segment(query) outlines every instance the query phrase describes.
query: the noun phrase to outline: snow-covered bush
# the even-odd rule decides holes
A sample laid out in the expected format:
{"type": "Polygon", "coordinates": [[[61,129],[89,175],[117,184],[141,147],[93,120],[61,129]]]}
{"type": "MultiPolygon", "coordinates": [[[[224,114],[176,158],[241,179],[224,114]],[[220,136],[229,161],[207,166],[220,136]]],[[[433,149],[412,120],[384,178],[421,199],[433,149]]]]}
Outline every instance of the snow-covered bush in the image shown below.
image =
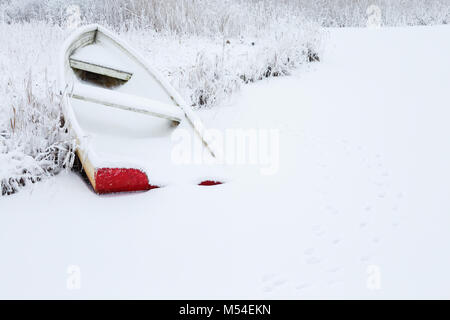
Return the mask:
{"type": "Polygon", "coordinates": [[[0,25],[0,73],[0,191],[1,195],[13,193],[26,184],[38,181],[47,176],[55,174],[65,167],[71,167],[74,157],[73,151],[74,141],[67,129],[61,112],[60,99],[55,93],[55,74],[54,55],[58,44],[62,38],[62,32],[42,23],[28,24],[0,25]]]}
{"type": "Polygon", "coordinates": [[[188,97],[192,105],[198,108],[211,107],[223,101],[244,84],[270,77],[289,75],[293,69],[317,59],[320,51],[320,38],[317,33],[317,28],[303,24],[297,32],[289,33],[272,34],[252,40],[235,39],[226,40],[220,49],[220,42],[216,44],[217,51],[199,52],[193,65],[179,73],[174,84],[188,97]]]}
{"type": "Polygon", "coordinates": [[[14,193],[21,187],[40,180],[44,177],[58,173],[61,169],[72,166],[74,159],[74,140],[70,137],[62,115],[58,97],[49,89],[44,98],[40,98],[33,93],[33,81],[31,72],[23,85],[21,92],[15,92],[11,100],[13,103],[10,107],[6,125],[2,124],[2,131],[0,135],[0,187],[2,195],[14,193]]]}

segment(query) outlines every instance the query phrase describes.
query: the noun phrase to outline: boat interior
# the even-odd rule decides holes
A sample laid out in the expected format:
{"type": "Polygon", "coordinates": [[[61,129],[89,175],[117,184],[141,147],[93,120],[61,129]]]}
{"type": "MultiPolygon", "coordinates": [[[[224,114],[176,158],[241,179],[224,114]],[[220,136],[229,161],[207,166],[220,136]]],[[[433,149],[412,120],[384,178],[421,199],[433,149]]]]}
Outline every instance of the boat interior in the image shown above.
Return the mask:
{"type": "MultiPolygon", "coordinates": [[[[173,146],[171,135],[178,127],[194,132],[191,124],[185,120],[184,113],[165,88],[145,65],[117,42],[98,30],[83,35],[68,52],[65,71],[66,83],[70,104],[79,126],[83,131],[84,141],[88,141],[89,149],[94,150],[99,159],[106,159],[117,165],[121,163],[135,163],[146,170],[152,172],[152,177],[167,177],[170,173],[182,170],[171,165],[173,146]]],[[[198,135],[193,133],[194,142],[204,146],[198,135]]],[[[105,166],[104,163],[93,163],[94,166],[105,166]]]]}
{"type": "Polygon", "coordinates": [[[183,118],[183,114],[170,95],[154,76],[146,69],[144,65],[116,42],[100,31],[94,31],[83,36],[69,55],[66,75],[71,96],[71,103],[80,125],[87,133],[137,137],[158,137],[169,133],[183,118]]]}

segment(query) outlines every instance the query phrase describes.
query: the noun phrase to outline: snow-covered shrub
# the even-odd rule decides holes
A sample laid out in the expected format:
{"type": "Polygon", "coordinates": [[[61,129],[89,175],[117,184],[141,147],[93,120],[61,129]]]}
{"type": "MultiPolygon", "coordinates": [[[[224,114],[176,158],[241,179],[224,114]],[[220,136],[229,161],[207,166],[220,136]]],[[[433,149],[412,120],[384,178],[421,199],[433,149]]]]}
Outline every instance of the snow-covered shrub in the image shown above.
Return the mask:
{"type": "Polygon", "coordinates": [[[30,72],[26,80],[18,93],[13,87],[13,95],[10,101],[11,105],[6,123],[3,123],[0,138],[0,189],[2,195],[14,193],[21,187],[40,180],[44,177],[58,173],[61,169],[72,166],[74,159],[74,141],[70,136],[61,113],[60,100],[49,87],[43,99],[36,96],[33,91],[34,83],[30,72]]]}
{"type": "Polygon", "coordinates": [[[0,25],[0,81],[0,194],[10,194],[15,192],[24,185],[38,181],[47,176],[55,174],[65,167],[71,167],[73,160],[73,153],[74,141],[67,129],[61,111],[60,99],[55,93],[56,66],[55,59],[58,45],[63,38],[63,31],[43,23],[0,25]]]}
{"type": "Polygon", "coordinates": [[[198,108],[211,107],[225,100],[234,92],[240,89],[241,85],[270,77],[289,75],[293,70],[303,64],[317,60],[320,50],[320,37],[317,33],[317,28],[304,24],[298,27],[297,32],[283,32],[271,34],[251,40],[246,41],[242,38],[226,40],[220,49],[220,43],[217,44],[217,51],[204,52],[198,54],[194,64],[179,74],[175,86],[179,88],[194,106],[198,108]]]}

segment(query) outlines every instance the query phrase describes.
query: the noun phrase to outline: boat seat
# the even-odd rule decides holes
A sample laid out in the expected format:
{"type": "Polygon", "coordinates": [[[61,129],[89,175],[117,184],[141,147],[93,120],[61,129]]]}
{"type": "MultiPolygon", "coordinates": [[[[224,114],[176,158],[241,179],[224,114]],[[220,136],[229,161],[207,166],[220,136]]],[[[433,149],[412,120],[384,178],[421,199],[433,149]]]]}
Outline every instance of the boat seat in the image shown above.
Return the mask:
{"type": "Polygon", "coordinates": [[[120,92],[82,84],[76,84],[73,89],[71,97],[75,99],[91,102],[102,105],[153,116],[179,122],[183,119],[184,113],[180,107],[164,103],[154,100],[120,92]]]}
{"type": "Polygon", "coordinates": [[[123,59],[104,47],[104,45],[100,43],[96,43],[77,49],[69,58],[69,63],[72,68],[106,76],[122,80],[127,81],[133,76],[133,70],[131,65],[123,60],[123,59]]]}
{"type": "Polygon", "coordinates": [[[70,66],[75,69],[81,70],[98,74],[118,79],[125,81],[127,81],[134,75],[130,72],[118,69],[111,67],[98,64],[88,61],[73,57],[69,58],[70,66]]]}

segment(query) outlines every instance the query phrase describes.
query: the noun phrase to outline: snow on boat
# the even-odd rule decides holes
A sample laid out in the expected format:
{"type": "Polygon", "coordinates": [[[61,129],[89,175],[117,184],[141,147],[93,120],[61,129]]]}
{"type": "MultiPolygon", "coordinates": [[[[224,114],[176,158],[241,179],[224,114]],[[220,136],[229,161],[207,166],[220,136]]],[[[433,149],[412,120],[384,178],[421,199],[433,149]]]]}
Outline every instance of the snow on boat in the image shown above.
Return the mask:
{"type": "Polygon", "coordinates": [[[77,155],[90,182],[97,193],[104,193],[148,190],[169,184],[182,179],[202,185],[213,185],[205,182],[218,181],[207,175],[201,166],[179,166],[172,161],[173,143],[171,138],[177,129],[192,133],[192,137],[200,142],[202,156],[215,158],[210,145],[206,140],[203,126],[180,96],[159,73],[146,63],[140,55],[110,32],[99,25],[91,25],[79,29],[66,40],[61,51],[59,64],[60,70],[59,78],[65,116],[76,136],[77,142],[77,155]]]}

